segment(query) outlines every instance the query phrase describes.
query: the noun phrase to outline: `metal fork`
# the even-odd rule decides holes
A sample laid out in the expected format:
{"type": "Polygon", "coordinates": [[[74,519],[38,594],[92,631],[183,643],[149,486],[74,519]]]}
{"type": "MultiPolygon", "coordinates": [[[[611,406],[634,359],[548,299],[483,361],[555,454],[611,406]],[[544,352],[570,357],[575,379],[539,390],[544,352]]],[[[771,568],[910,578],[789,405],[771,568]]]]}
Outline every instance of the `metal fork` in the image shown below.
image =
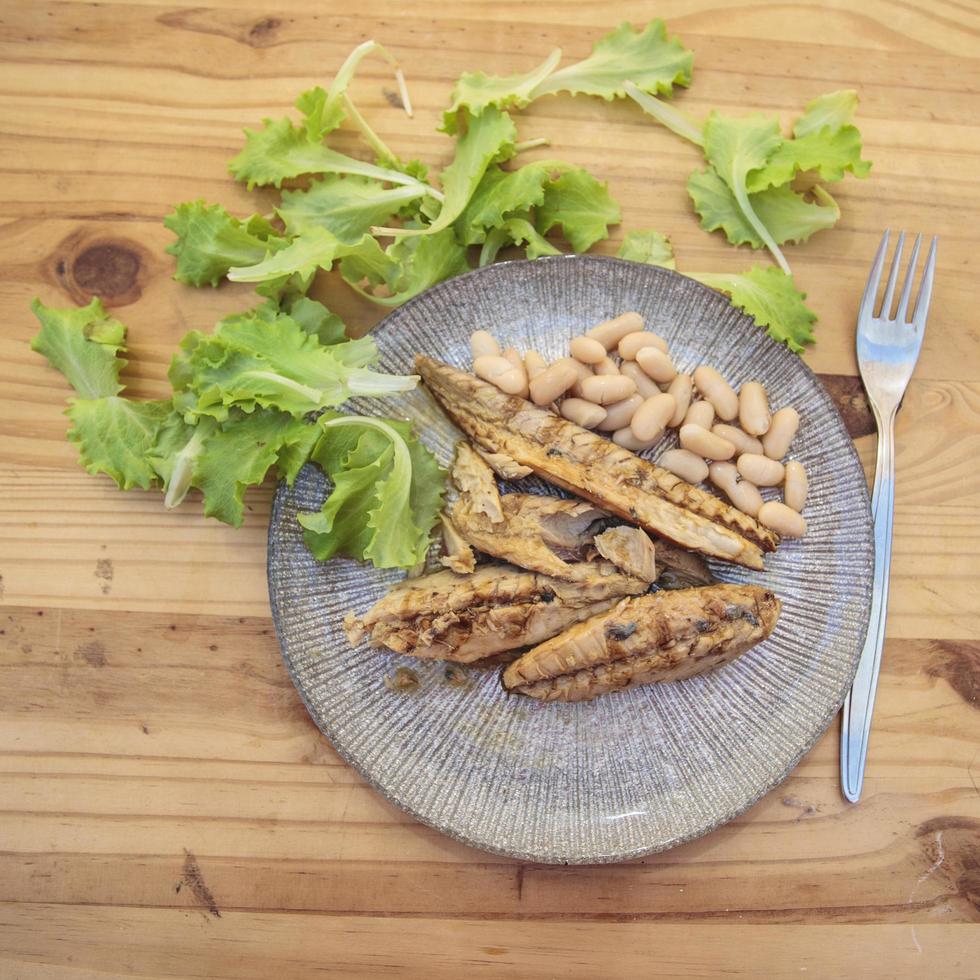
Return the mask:
{"type": "Polygon", "coordinates": [[[919,355],[932,293],[938,238],[932,239],[913,316],[907,315],[922,235],[916,236],[895,315],[891,314],[905,238],[904,231],[899,236],[880,311],[874,316],[877,295],[891,234],[886,229],[876,255],[859,309],[856,346],[860,373],[878,429],[877,459],[871,503],[874,524],[875,562],[871,611],[868,631],[853,685],[842,708],[841,751],[841,777],[843,794],[850,802],[858,802],[862,789],[875,696],[885,631],[894,511],[895,446],[894,429],[896,416],[919,355]]]}

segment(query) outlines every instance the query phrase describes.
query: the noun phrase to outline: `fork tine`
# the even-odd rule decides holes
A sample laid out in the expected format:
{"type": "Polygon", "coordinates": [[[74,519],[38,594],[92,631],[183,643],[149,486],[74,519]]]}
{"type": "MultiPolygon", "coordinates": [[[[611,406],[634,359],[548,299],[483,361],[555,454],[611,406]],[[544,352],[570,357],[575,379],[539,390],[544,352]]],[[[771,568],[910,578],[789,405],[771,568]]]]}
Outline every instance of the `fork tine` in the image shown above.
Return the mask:
{"type": "Polygon", "coordinates": [[[936,262],[938,239],[935,235],[932,239],[925,266],[923,278],[916,304],[913,322],[915,326],[920,332],[924,330],[930,304],[933,286],[936,262]]]}
{"type": "Polygon", "coordinates": [[[905,322],[913,281],[922,237],[921,233],[916,235],[908,265],[896,315],[896,321],[900,323],[905,322]]]}
{"type": "Polygon", "coordinates": [[[860,324],[873,315],[875,301],[890,237],[890,231],[886,229],[883,235],[872,266],[859,309],[858,318],[860,324]]]}
{"type": "Polygon", "coordinates": [[[899,235],[891,265],[884,298],[880,307],[879,318],[889,320],[904,244],[905,234],[903,230],[899,235]]]}

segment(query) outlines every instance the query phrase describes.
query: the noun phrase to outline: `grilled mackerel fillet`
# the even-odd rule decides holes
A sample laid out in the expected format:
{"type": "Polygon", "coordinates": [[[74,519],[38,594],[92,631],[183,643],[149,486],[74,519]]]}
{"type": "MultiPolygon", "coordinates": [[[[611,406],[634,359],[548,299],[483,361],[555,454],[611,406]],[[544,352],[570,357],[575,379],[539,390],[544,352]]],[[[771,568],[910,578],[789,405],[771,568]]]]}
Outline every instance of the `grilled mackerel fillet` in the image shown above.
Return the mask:
{"type": "Polygon", "coordinates": [[[479,379],[427,357],[416,357],[416,368],[430,390],[457,425],[481,447],[493,453],[503,453],[549,481],[595,503],[599,507],[636,524],[683,547],[756,569],[763,569],[762,551],[774,551],[779,538],[746,514],[596,434],[515,396],[507,395],[479,379]]]}
{"type": "Polygon", "coordinates": [[[782,606],[774,594],[759,586],[722,584],[701,588],[657,593],[621,600],[614,608],[578,624],[524,654],[504,670],[503,681],[507,689],[546,701],[579,701],[639,684],[676,680],[704,672],[731,661],[771,634],[782,606]]]}
{"type": "Polygon", "coordinates": [[[452,524],[470,545],[487,554],[525,569],[569,581],[589,580],[595,571],[588,566],[587,559],[595,555],[589,528],[608,515],[581,501],[527,494],[500,494],[490,466],[467,442],[459,442],[450,476],[459,494],[450,511],[452,524]]]}
{"type": "Polygon", "coordinates": [[[367,637],[371,646],[387,648],[406,655],[468,663],[506,651],[537,644],[580,621],[612,607],[622,596],[639,594],[648,588],[648,584],[624,575],[608,562],[586,563],[590,574],[571,583],[501,564],[479,566],[473,574],[463,576],[447,570],[402,582],[381,599],[360,619],[350,613],[343,625],[352,645],[367,637]]]}

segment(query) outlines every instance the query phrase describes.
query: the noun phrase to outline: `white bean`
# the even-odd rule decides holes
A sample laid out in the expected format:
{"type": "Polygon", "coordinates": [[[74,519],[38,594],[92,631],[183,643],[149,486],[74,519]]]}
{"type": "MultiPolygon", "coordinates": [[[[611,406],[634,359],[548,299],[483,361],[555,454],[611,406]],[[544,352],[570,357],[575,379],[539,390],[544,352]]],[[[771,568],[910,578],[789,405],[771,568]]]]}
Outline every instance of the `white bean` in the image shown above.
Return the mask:
{"type": "Polygon", "coordinates": [[[753,436],[761,436],[768,430],[771,418],[766,390],[760,382],[747,382],[741,386],[739,393],[739,421],[744,431],[753,436]]]}
{"type": "Polygon", "coordinates": [[[616,431],[612,437],[613,442],[626,449],[636,452],[641,452],[652,447],[655,444],[656,440],[645,442],[636,439],[632,432],[631,428],[627,426],[616,431]]]}
{"type": "MultiPolygon", "coordinates": [[[[674,413],[668,422],[669,427],[679,427],[683,422],[690,406],[693,390],[693,382],[690,374],[680,373],[670,383],[667,392],[673,396],[676,404],[674,413]]],[[[710,426],[710,422],[706,428],[710,426]]]]}
{"type": "Polygon", "coordinates": [[[757,487],[748,480],[737,480],[737,470],[734,464],[726,462],[713,462],[709,468],[709,476],[711,480],[718,488],[722,490],[736,508],[752,517],[756,517],[763,503],[763,499],[757,487]]]}
{"type": "Polygon", "coordinates": [[[608,412],[603,407],[584,400],[572,397],[563,399],[560,406],[560,411],[563,417],[585,428],[594,429],[605,421],[608,412]]]}
{"type": "Polygon", "coordinates": [[[522,391],[526,384],[526,377],[523,370],[519,371],[505,357],[494,355],[482,355],[474,360],[474,374],[508,394],[517,395],[522,391]]]}
{"type": "Polygon", "coordinates": [[[754,437],[747,434],[740,429],[732,425],[724,423],[712,425],[711,431],[734,445],[738,453],[749,453],[762,454],[762,443],[754,437]]]}
{"type": "Polygon", "coordinates": [[[673,473],[687,482],[693,484],[699,483],[708,477],[709,468],[706,462],[699,456],[685,449],[671,449],[661,455],[657,462],[659,466],[673,473]]]}
{"type": "Polygon", "coordinates": [[[609,357],[605,355],[602,360],[593,365],[593,369],[596,374],[601,376],[616,375],[620,374],[619,366],[609,357]]]}
{"type": "Polygon", "coordinates": [[[602,405],[606,405],[623,400],[636,391],[635,383],[630,379],[617,373],[616,375],[596,375],[586,379],[581,383],[582,395],[586,400],[602,405]]]}
{"type": "Polygon", "coordinates": [[[701,399],[692,403],[689,408],[683,420],[682,424],[693,424],[698,425],[710,431],[714,420],[715,414],[713,405],[707,400],[701,399]]]}
{"type": "Polygon", "coordinates": [[[576,374],[576,380],[571,390],[572,395],[581,398],[582,396],[580,384],[586,378],[593,376],[593,371],[591,367],[580,362],[570,357],[564,357],[555,361],[552,366],[559,364],[565,365],[572,368],[576,374]]]}
{"type": "Polygon", "coordinates": [[[643,331],[643,320],[639,313],[633,312],[628,312],[601,323],[586,332],[586,336],[598,340],[608,351],[614,349],[622,338],[631,332],[643,331]]]}
{"type": "Polygon", "coordinates": [[[782,464],[763,455],[748,453],[744,453],[739,456],[736,465],[741,476],[759,486],[776,486],[783,482],[784,476],[784,468],[782,464]]]}
{"type": "Polygon", "coordinates": [[[785,463],[784,488],[784,503],[796,512],[803,512],[808,491],[808,479],[805,469],[802,464],[794,460],[790,460],[785,463]]]}
{"type": "Polygon", "coordinates": [[[559,361],[553,364],[535,378],[530,384],[530,393],[531,399],[536,405],[541,406],[547,405],[563,394],[576,383],[578,376],[574,368],[568,364],[559,361]]]}
{"type": "Polygon", "coordinates": [[[473,332],[470,339],[471,354],[474,361],[479,357],[484,356],[497,356],[501,354],[501,349],[496,339],[488,332],[483,330],[473,332]]]}
{"type": "Polygon", "coordinates": [[[583,363],[592,365],[601,362],[607,355],[606,348],[596,339],[586,336],[580,336],[573,339],[570,343],[570,352],[573,357],[583,363]]]}
{"type": "Polygon", "coordinates": [[[793,538],[801,538],[806,534],[807,526],[805,519],[793,509],[777,501],[768,501],[761,506],[758,515],[758,520],[764,525],[784,537],[793,538]]]}
{"type": "Polygon", "coordinates": [[[517,372],[518,370],[524,379],[524,385],[521,391],[517,392],[521,397],[528,398],[528,391],[527,376],[523,358],[515,348],[511,347],[504,350],[501,356],[507,360],[517,372]]]}
{"type": "Polygon", "coordinates": [[[669,355],[655,347],[644,347],[637,352],[636,361],[647,375],[655,381],[661,384],[666,384],[672,381],[676,376],[677,372],[669,355]]]}
{"type": "Polygon", "coordinates": [[[547,363],[541,355],[535,351],[529,350],[524,357],[524,365],[529,381],[533,380],[547,368],[547,363]]]}
{"type": "Polygon", "coordinates": [[[738,397],[734,390],[716,369],[706,366],[700,366],[694,372],[694,382],[703,397],[711,402],[719,418],[725,421],[732,421],[738,414],[739,404],[738,397]]]}
{"type": "Polygon", "coordinates": [[[631,378],[637,386],[638,393],[645,398],[660,393],[660,388],[653,380],[649,378],[639,365],[633,361],[624,361],[620,366],[620,371],[623,375],[631,378]]]}
{"type": "Polygon", "coordinates": [[[655,333],[644,331],[638,331],[627,335],[620,340],[618,346],[618,353],[623,359],[628,361],[635,360],[638,351],[646,347],[655,347],[665,353],[669,352],[666,340],[655,333]]]}
{"type": "Polygon", "coordinates": [[[640,393],[636,393],[623,400],[606,406],[606,419],[597,427],[599,431],[614,431],[629,425],[636,410],[642,404],[644,399],[640,393]]]}
{"type": "Polygon", "coordinates": [[[772,417],[769,429],[762,439],[765,455],[772,459],[781,460],[787,453],[798,429],[799,423],[799,415],[794,408],[788,406],[778,410],[772,417]]]}
{"type": "Polygon", "coordinates": [[[727,460],[732,458],[736,451],[735,446],[698,425],[686,423],[679,429],[679,440],[682,447],[691,451],[704,458],[715,460],[727,460]]]}
{"type": "Polygon", "coordinates": [[[641,441],[649,441],[659,438],[666,427],[676,408],[676,402],[673,396],[668,393],[661,393],[644,400],[636,410],[630,422],[631,429],[635,437],[641,441]]]}

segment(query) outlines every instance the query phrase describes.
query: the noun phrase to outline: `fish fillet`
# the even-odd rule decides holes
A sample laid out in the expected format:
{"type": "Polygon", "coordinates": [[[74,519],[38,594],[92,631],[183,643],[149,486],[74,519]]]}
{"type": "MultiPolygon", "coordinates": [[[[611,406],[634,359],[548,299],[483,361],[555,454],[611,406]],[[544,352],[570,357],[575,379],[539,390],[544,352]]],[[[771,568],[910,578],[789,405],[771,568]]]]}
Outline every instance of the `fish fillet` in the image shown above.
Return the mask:
{"type": "Polygon", "coordinates": [[[676,680],[702,673],[734,659],[771,634],[782,606],[774,594],[759,586],[722,584],[695,589],[655,593],[620,601],[614,608],[581,622],[524,654],[503,672],[505,688],[545,701],[579,701],[639,684],[676,680]]]}
{"type": "Polygon", "coordinates": [[[343,624],[352,645],[366,638],[373,647],[383,647],[412,656],[469,663],[506,651],[539,643],[577,622],[613,606],[622,596],[640,594],[648,585],[624,575],[608,562],[589,562],[590,577],[571,583],[501,564],[479,566],[470,576],[443,571],[400,583],[359,618],[350,614],[343,624]]]}
{"type": "Polygon", "coordinates": [[[457,425],[481,447],[493,453],[503,453],[544,478],[653,533],[688,549],[756,569],[763,569],[762,552],[775,550],[778,536],[718,498],[688,483],[596,434],[517,397],[507,395],[479,379],[427,357],[418,356],[415,364],[425,383],[457,425]]]}
{"type": "Polygon", "coordinates": [[[476,451],[465,442],[459,442],[450,476],[459,493],[450,511],[453,525],[471,546],[487,554],[523,568],[568,581],[589,580],[594,573],[585,560],[595,554],[588,528],[608,515],[581,501],[527,494],[499,494],[492,470],[476,451]]]}

